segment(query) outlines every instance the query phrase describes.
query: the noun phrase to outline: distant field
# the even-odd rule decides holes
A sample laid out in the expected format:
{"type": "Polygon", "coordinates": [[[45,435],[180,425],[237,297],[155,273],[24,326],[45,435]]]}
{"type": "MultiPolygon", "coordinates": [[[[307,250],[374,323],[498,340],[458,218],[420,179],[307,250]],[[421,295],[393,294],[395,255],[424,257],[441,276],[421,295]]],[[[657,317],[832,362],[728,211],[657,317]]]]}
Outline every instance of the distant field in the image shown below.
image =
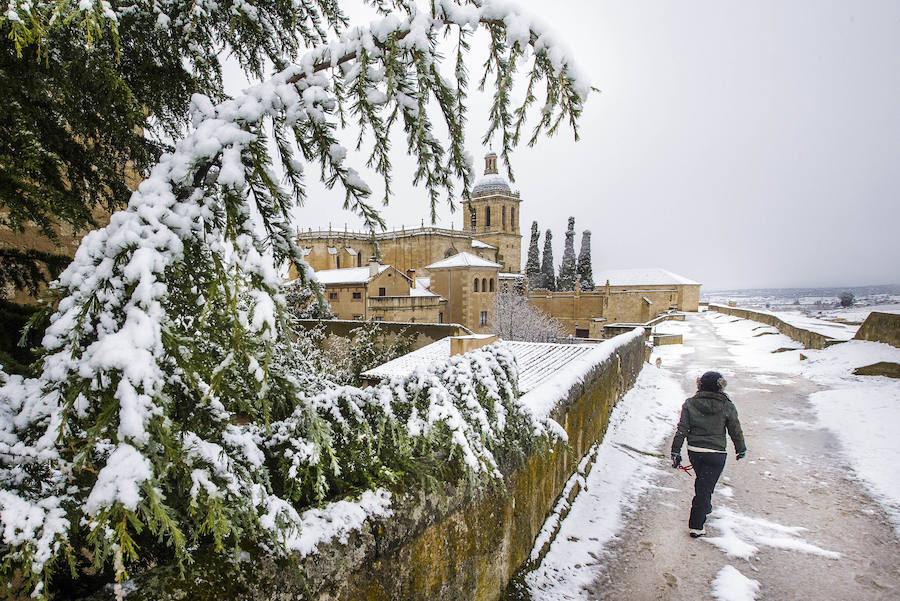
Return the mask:
{"type": "Polygon", "coordinates": [[[765,310],[789,316],[794,315],[831,321],[844,321],[850,323],[861,323],[873,311],[892,313],[900,313],[900,285],[850,288],[829,288],[765,289],[702,291],[701,300],[713,303],[726,304],[732,302],[741,307],[765,310]],[[852,292],[855,298],[852,307],[841,307],[839,297],[844,290],[852,292]]]}

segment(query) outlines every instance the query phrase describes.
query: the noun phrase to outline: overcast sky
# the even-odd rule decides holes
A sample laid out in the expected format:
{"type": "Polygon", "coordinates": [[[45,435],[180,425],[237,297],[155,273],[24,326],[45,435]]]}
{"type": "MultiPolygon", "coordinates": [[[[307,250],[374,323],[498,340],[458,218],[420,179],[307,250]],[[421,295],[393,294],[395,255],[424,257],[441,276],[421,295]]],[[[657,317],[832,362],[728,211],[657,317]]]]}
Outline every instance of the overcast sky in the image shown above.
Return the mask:
{"type": "MultiPolygon", "coordinates": [[[[520,190],[524,261],[531,221],[553,230],[557,265],[560,260],[567,216],[576,218],[576,253],[583,228],[593,231],[593,269],[662,267],[702,282],[707,289],[737,287],[845,286],[900,282],[900,2],[890,1],[617,1],[532,0],[521,4],[536,12],[566,40],[584,72],[601,92],[587,102],[578,143],[567,132],[514,153],[515,188],[520,190]]],[[[403,158],[403,137],[396,136],[396,197],[383,213],[389,225],[416,225],[429,218],[426,196],[409,185],[411,163],[403,158]]],[[[340,197],[311,185],[311,202],[297,213],[301,227],[358,227],[359,220],[340,209],[340,197]]],[[[485,127],[485,100],[476,98],[470,118],[469,147],[480,175],[486,150],[479,142],[485,127]]],[[[460,216],[442,208],[439,226],[460,225],[460,216]]]]}

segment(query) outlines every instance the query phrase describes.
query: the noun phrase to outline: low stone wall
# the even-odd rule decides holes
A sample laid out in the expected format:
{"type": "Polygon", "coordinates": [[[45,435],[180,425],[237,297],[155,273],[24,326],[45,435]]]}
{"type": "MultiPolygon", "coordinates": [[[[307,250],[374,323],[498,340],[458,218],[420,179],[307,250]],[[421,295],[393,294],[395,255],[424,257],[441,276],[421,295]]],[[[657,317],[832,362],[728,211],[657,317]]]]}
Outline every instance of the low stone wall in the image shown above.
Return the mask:
{"type": "Polygon", "coordinates": [[[788,323],[773,315],[752,310],[714,304],[709,304],[709,310],[727,314],[763,323],[775,327],[778,331],[803,344],[806,348],[817,349],[822,349],[842,341],[822,334],[797,327],[788,323]]]}
{"type": "Polygon", "coordinates": [[[862,324],[853,339],[872,341],[885,343],[896,347],[900,347],[900,314],[893,314],[878,312],[872,312],[862,324]]]}
{"type": "MultiPolygon", "coordinates": [[[[450,323],[445,324],[431,323],[421,323],[378,321],[378,326],[389,338],[398,334],[403,331],[408,335],[418,334],[412,349],[417,349],[449,336],[461,336],[473,334],[470,330],[460,324],[450,323]]],[[[299,320],[299,325],[305,329],[311,329],[317,327],[320,323],[324,325],[327,334],[348,338],[352,337],[351,330],[364,326],[369,322],[354,320],[299,320]]]]}
{"type": "MultiPolygon", "coordinates": [[[[219,557],[200,557],[189,569],[185,579],[180,579],[174,567],[157,568],[137,579],[136,586],[128,596],[129,601],[169,600],[218,601],[224,598],[246,601],[281,601],[307,599],[318,601],[496,601],[517,569],[528,559],[537,534],[583,455],[605,434],[614,404],[632,387],[643,365],[647,336],[634,336],[592,369],[560,399],[552,415],[567,431],[570,441],[524,459],[524,464],[506,475],[506,488],[473,494],[464,485],[444,486],[439,490],[419,490],[395,501],[393,517],[371,521],[344,541],[321,546],[316,554],[306,558],[300,571],[290,569],[267,558],[254,558],[236,568],[219,557]]],[[[96,600],[112,598],[107,594],[91,598],[96,600]]]]}

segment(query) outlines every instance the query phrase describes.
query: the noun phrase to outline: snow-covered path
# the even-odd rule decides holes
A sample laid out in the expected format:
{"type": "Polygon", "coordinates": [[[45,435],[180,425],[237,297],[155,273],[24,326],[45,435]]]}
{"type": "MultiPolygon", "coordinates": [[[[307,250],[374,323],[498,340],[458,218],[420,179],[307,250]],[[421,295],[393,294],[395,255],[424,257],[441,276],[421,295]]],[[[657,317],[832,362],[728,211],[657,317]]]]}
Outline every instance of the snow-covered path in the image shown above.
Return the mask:
{"type": "MultiPolygon", "coordinates": [[[[890,520],[898,520],[892,509],[890,482],[900,463],[900,454],[889,458],[867,455],[867,441],[844,437],[844,446],[831,430],[835,418],[810,401],[810,395],[833,389],[821,378],[811,378],[797,351],[770,352],[798,344],[757,324],[719,314],[690,315],[687,322],[667,324],[664,329],[683,333],[685,344],[656,350],[662,368],[646,366],[636,387],[616,408],[608,437],[598,450],[600,459],[586,478],[586,489],[576,499],[553,546],[539,568],[526,579],[533,601],[590,600],[789,600],[900,599],[900,542],[890,520]],[[692,539],[687,536],[687,519],[694,479],[669,467],[667,459],[631,452],[625,446],[666,456],[682,400],[694,387],[694,378],[706,369],[719,369],[729,378],[728,391],[739,410],[749,450],[747,461],[735,462],[730,441],[728,462],[714,497],[707,538],[692,539]],[[686,393],[673,401],[662,396],[680,392],[686,393]],[[881,506],[871,499],[868,490],[879,496],[881,506]]],[[[900,383],[882,382],[888,400],[900,402],[900,383]]],[[[847,401],[847,423],[857,421],[859,406],[847,401]]]]}

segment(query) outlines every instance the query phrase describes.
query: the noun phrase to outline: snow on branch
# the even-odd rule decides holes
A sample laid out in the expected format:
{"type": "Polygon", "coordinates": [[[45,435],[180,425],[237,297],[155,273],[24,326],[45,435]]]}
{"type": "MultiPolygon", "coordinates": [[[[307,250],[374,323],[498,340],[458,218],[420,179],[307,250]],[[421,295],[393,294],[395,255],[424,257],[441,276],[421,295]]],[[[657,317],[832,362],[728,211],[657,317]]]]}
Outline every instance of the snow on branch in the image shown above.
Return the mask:
{"type": "MultiPolygon", "coordinates": [[[[491,34],[491,54],[486,71],[496,78],[490,131],[500,130],[504,152],[516,143],[537,81],[546,81],[545,103],[534,131],[552,133],[565,116],[574,125],[590,88],[578,75],[568,55],[539,23],[501,1],[465,4],[439,0],[426,12],[403,1],[406,12],[390,13],[366,27],[352,28],[239,97],[215,104],[206,96],[194,95],[191,105],[192,130],[155,166],[133,194],[126,210],[114,214],[108,226],[85,236],[74,260],[52,287],[59,301],[43,341],[45,353],[39,378],[4,377],[0,399],[0,467],[10,490],[2,492],[4,544],[38,597],[59,555],[78,563],[67,537],[84,536],[96,567],[112,565],[118,583],[128,578],[126,567],[140,556],[140,536],[164,542],[180,561],[189,557],[189,546],[209,538],[219,551],[231,536],[264,541],[267,529],[296,529],[297,510],[345,491],[329,490],[323,475],[329,471],[309,458],[331,461],[357,448],[361,441],[335,430],[345,412],[363,416],[377,404],[348,395],[337,412],[319,413],[290,375],[272,368],[276,342],[288,334],[281,283],[275,265],[292,260],[304,277],[307,269],[293,236],[289,210],[303,199],[303,163],[318,162],[322,181],[345,189],[345,207],[358,212],[372,228],[383,223],[368,199],[370,188],[347,162],[336,133],[355,117],[360,141],[372,139],[370,162],[390,190],[389,132],[396,124],[406,133],[407,151],[417,158],[416,181],[428,189],[433,208],[442,189],[452,200],[457,177],[468,190],[472,168],[464,143],[467,35],[484,26],[491,34]],[[293,416],[292,452],[313,487],[272,482],[268,476],[274,460],[265,447],[270,428],[293,416]],[[437,37],[455,31],[459,41],[455,85],[441,76],[437,37]],[[528,92],[522,105],[511,114],[509,92],[516,68],[528,51],[533,55],[528,92]],[[451,138],[448,147],[435,136],[428,99],[434,99],[451,138]],[[267,143],[271,134],[285,178],[279,181],[267,143]]],[[[497,414],[498,427],[488,425],[470,403],[456,406],[434,376],[417,384],[432,391],[428,407],[410,406],[409,436],[435,437],[430,425],[441,421],[440,438],[474,472],[496,473],[493,442],[512,412],[497,414]]],[[[442,373],[466,394],[470,372],[498,373],[488,364],[442,373]]],[[[505,388],[485,390],[471,384],[472,399],[509,395],[505,388]]],[[[410,399],[411,389],[382,390],[384,398],[410,399]]]]}

